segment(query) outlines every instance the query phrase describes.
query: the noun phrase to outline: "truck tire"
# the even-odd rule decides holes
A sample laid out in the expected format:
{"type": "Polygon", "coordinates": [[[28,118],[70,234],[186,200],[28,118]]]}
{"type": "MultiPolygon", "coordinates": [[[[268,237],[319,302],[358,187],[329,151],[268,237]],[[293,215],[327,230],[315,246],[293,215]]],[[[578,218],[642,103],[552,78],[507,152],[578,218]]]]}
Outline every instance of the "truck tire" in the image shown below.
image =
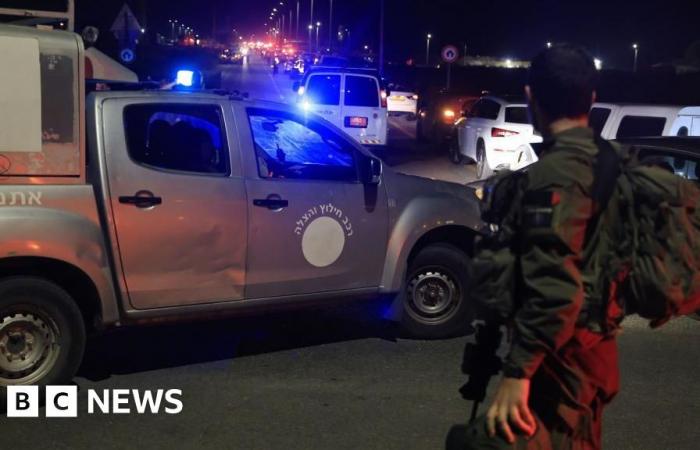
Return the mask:
{"type": "Polygon", "coordinates": [[[470,276],[470,259],[466,253],[454,246],[444,243],[430,245],[421,250],[411,262],[402,294],[403,307],[402,326],[412,337],[435,339],[457,336],[468,332],[473,316],[473,309],[467,299],[467,288],[470,276]]]}
{"type": "MultiPolygon", "coordinates": [[[[10,385],[37,385],[66,384],[73,378],[82,360],[86,338],[85,326],[81,312],[69,294],[59,286],[47,280],[36,277],[12,277],[0,281],[0,387],[10,385]]],[[[4,389],[0,388],[1,394],[5,395],[4,389]]]]}

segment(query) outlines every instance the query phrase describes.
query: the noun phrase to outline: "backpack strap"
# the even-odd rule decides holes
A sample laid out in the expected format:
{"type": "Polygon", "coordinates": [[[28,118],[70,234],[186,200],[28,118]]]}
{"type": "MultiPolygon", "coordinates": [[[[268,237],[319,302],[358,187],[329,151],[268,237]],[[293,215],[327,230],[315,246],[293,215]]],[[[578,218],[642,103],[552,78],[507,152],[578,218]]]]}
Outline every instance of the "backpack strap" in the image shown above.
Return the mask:
{"type": "Polygon", "coordinates": [[[591,196],[596,207],[594,214],[589,221],[584,242],[586,247],[597,227],[598,223],[614,192],[617,181],[621,172],[620,165],[621,158],[616,150],[610,142],[598,136],[594,139],[599,151],[593,163],[593,183],[591,191],[591,196]]]}

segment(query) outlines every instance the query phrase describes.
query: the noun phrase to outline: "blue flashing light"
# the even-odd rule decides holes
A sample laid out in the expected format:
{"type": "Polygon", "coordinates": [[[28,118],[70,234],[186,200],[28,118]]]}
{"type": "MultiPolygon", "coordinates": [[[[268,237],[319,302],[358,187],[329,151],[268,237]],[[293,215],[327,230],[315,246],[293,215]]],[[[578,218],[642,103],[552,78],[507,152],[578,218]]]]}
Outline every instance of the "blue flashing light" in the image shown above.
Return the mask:
{"type": "Polygon", "coordinates": [[[178,70],[176,77],[176,84],[185,87],[192,87],[193,83],[194,76],[194,72],[190,70],[178,70]]]}

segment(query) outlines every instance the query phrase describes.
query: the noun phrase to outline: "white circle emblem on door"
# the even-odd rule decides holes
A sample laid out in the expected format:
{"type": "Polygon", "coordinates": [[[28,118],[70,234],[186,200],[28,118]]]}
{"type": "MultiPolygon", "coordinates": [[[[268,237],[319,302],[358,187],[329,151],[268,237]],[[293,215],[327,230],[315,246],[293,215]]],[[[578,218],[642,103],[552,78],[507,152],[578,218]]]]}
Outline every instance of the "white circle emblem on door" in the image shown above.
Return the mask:
{"type": "Polygon", "coordinates": [[[312,265],[319,268],[329,266],[338,260],[343,250],[345,242],[345,233],[340,223],[336,220],[330,217],[319,217],[312,221],[305,229],[302,239],[302,249],[305,259],[312,265]]]}

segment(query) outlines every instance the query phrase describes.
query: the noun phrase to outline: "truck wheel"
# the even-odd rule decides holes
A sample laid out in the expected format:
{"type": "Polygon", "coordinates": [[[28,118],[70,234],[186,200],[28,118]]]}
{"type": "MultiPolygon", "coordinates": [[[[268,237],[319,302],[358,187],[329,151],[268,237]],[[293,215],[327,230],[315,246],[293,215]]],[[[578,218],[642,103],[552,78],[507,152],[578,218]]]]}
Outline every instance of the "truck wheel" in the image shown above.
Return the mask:
{"type": "Polygon", "coordinates": [[[462,334],[468,330],[473,316],[473,311],[466,297],[468,282],[470,274],[470,259],[464,252],[449,244],[433,244],[421,250],[410,264],[402,298],[404,310],[402,317],[402,325],[412,336],[422,338],[444,338],[462,334]]]}
{"type": "Polygon", "coordinates": [[[62,288],[44,279],[31,277],[16,277],[0,281],[0,386],[15,385],[37,385],[64,384],[70,381],[75,374],[82,360],[86,337],[85,327],[81,313],[74,301],[62,288]]]}

